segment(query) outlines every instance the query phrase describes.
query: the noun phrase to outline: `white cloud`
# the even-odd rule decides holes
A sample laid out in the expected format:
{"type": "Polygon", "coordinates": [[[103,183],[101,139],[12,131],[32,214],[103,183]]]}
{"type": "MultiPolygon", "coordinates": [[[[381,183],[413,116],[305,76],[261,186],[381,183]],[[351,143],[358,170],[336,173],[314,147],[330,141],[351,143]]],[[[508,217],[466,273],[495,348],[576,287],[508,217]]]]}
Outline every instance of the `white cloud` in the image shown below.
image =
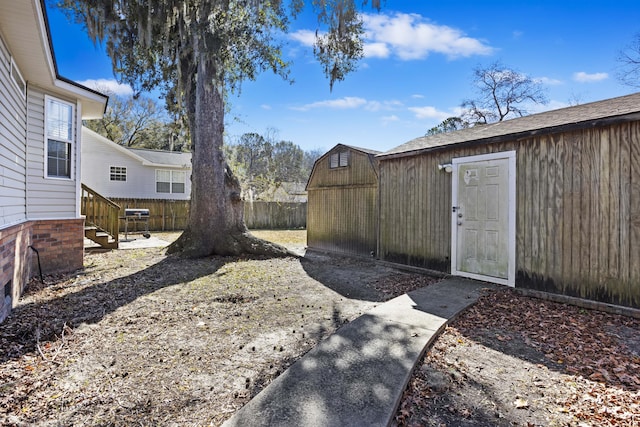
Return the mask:
{"type": "Polygon", "coordinates": [[[344,97],[344,98],[332,100],[319,101],[301,106],[302,107],[294,107],[293,110],[306,111],[317,108],[338,109],[351,109],[358,108],[368,103],[364,98],[354,97],[344,97]]]}
{"type": "Polygon", "coordinates": [[[267,104],[262,104],[260,107],[264,110],[271,110],[272,108],[272,106],[267,104]]]}
{"type": "Polygon", "coordinates": [[[382,14],[378,15],[367,14],[363,16],[365,27],[365,56],[369,55],[377,57],[385,58],[393,55],[403,60],[425,59],[430,53],[440,53],[452,58],[491,54],[495,50],[483,42],[465,35],[461,30],[446,26],[433,24],[418,14],[397,13],[393,15],[382,14]]]}
{"type": "Polygon", "coordinates": [[[411,98],[418,99],[423,99],[424,97],[424,95],[420,94],[415,94],[411,95],[411,98]]]}
{"type": "Polygon", "coordinates": [[[601,81],[606,79],[609,77],[608,73],[594,73],[590,74],[585,72],[576,72],[573,76],[574,80],[581,83],[588,83],[601,81]]]}
{"type": "Polygon", "coordinates": [[[387,111],[396,109],[402,106],[402,102],[393,100],[391,101],[368,101],[364,108],[369,111],[378,111],[385,110],[387,111]]]}
{"type": "Polygon", "coordinates": [[[297,41],[303,45],[310,47],[314,45],[315,41],[315,32],[310,30],[299,30],[294,32],[289,35],[291,39],[297,41]]]}
{"type": "Polygon", "coordinates": [[[447,118],[452,116],[452,113],[437,110],[435,107],[429,106],[422,107],[410,107],[409,110],[414,113],[417,119],[435,119],[439,121],[445,120],[447,118]]]}
{"type": "Polygon", "coordinates": [[[109,94],[113,94],[117,96],[127,96],[133,94],[133,90],[130,86],[126,84],[120,83],[113,79],[90,79],[78,82],[82,85],[95,90],[109,94]]]}
{"type": "Polygon", "coordinates": [[[544,84],[552,86],[562,85],[564,82],[560,80],[547,77],[537,77],[539,78],[534,78],[534,81],[544,84]]]}
{"type": "Polygon", "coordinates": [[[369,101],[363,98],[357,97],[344,97],[339,99],[319,101],[311,103],[298,107],[293,107],[292,109],[300,111],[308,111],[312,109],[317,109],[321,108],[326,109],[335,109],[339,110],[363,108],[363,109],[374,112],[383,110],[387,111],[397,109],[403,105],[400,101],[393,100],[387,101],[369,101]]]}
{"type": "Polygon", "coordinates": [[[364,45],[363,50],[364,57],[369,58],[387,58],[390,54],[390,50],[387,44],[380,42],[375,42],[373,43],[368,43],[364,45]]]}

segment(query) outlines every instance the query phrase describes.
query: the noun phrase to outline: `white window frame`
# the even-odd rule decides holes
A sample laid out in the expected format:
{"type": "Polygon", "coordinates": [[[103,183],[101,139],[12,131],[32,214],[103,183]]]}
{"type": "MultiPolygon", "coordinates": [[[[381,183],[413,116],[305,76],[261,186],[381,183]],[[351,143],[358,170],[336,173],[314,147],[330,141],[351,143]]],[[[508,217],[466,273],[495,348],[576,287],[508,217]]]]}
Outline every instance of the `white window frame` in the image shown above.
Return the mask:
{"type": "Polygon", "coordinates": [[[26,99],[26,83],[17,65],[11,56],[9,67],[10,67],[10,73],[11,79],[14,85],[18,90],[22,97],[26,99]]]}
{"type": "Polygon", "coordinates": [[[157,194],[186,194],[186,182],[187,176],[186,171],[180,170],[156,169],[155,174],[155,186],[157,194]],[[168,182],[169,186],[169,191],[165,192],[158,191],[158,182],[163,182],[164,183],[168,182]],[[158,179],[159,173],[169,173],[169,181],[159,181],[158,179]],[[174,184],[183,184],[183,192],[178,192],[174,191],[174,184]],[[180,181],[174,178],[174,175],[179,175],[177,174],[182,174],[184,178],[180,181]]]}
{"type": "Polygon", "coordinates": [[[53,96],[45,95],[44,116],[44,166],[43,164],[44,176],[47,179],[62,180],[67,180],[72,181],[75,177],[74,161],[75,159],[74,152],[76,143],[75,112],[75,104],[72,103],[53,96]],[[49,110],[48,106],[51,101],[59,103],[71,107],[71,124],[70,128],[71,134],[71,139],[57,138],[49,138],[49,131],[48,122],[49,110]],[[48,171],[49,149],[48,145],[50,139],[54,141],[69,144],[69,176],[49,175],[48,171]]]}
{"type": "Polygon", "coordinates": [[[127,167],[125,166],[110,166],[109,171],[109,177],[111,182],[126,182],[127,180],[127,167]],[[122,177],[125,179],[114,179],[114,177],[122,177]]]}

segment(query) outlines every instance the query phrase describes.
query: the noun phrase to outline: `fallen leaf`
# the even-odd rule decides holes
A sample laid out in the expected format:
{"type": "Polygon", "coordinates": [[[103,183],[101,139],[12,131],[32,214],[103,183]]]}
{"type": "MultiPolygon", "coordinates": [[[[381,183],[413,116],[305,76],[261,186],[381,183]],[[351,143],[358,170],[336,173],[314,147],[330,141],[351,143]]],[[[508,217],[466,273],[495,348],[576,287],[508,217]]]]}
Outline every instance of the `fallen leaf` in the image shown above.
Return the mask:
{"type": "Polygon", "coordinates": [[[519,409],[525,409],[529,407],[529,404],[527,400],[521,398],[517,398],[513,403],[516,408],[519,409]]]}

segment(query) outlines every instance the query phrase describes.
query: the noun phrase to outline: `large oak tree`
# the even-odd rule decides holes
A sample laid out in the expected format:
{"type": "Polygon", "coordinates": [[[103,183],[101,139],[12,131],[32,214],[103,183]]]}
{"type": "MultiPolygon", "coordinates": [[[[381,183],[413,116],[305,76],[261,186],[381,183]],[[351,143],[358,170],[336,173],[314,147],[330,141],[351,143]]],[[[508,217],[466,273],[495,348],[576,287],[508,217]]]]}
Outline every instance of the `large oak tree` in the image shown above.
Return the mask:
{"type": "MultiPolygon", "coordinates": [[[[357,60],[361,58],[363,28],[356,4],[367,4],[366,0],[192,0],[58,0],[58,5],[68,11],[70,17],[85,25],[94,42],[103,41],[112,60],[115,73],[124,81],[141,90],[162,89],[170,103],[175,103],[186,113],[192,140],[193,162],[191,207],[188,227],[168,251],[191,257],[248,253],[279,255],[287,253],[285,249],[257,239],[248,232],[243,220],[243,209],[239,183],[225,161],[222,148],[226,97],[245,79],[253,79],[262,71],[269,70],[288,79],[288,65],[282,56],[282,35],[288,31],[290,19],[297,17],[305,7],[312,7],[319,18],[314,52],[329,79],[330,87],[354,69],[357,60]]],[[[372,7],[378,8],[381,0],[371,0],[372,7]]]]}

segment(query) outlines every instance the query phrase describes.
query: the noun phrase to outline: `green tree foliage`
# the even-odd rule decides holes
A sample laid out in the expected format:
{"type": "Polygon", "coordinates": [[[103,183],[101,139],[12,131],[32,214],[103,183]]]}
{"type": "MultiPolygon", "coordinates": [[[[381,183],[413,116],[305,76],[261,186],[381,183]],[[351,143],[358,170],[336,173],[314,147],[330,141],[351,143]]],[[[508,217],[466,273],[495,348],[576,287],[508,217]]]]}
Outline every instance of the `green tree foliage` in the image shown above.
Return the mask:
{"type": "Polygon", "coordinates": [[[469,127],[469,123],[459,117],[450,117],[444,120],[439,124],[437,126],[433,127],[427,131],[426,135],[432,135],[450,132],[458,130],[467,128],[469,127]]]}
{"type": "Polygon", "coordinates": [[[477,90],[477,97],[463,101],[461,106],[465,112],[460,117],[471,124],[485,124],[500,121],[511,116],[523,116],[528,114],[526,108],[528,103],[543,104],[548,103],[544,88],[541,83],[524,74],[518,72],[505,66],[499,62],[495,62],[486,67],[477,67],[474,71],[474,85],[477,90]]]}
{"type": "Polygon", "coordinates": [[[136,96],[121,97],[110,94],[110,102],[102,119],[86,121],[84,125],[120,145],[135,148],[145,148],[180,151],[189,149],[188,131],[182,119],[171,120],[166,111],[158,102],[148,97],[136,96]]]}
{"type": "MultiPolygon", "coordinates": [[[[351,71],[362,56],[362,21],[355,7],[368,1],[344,0],[207,0],[158,0],[136,1],[108,0],[57,0],[73,19],[84,24],[94,41],[104,41],[117,75],[137,90],[163,89],[169,105],[185,113],[192,142],[192,197],[188,228],[168,250],[192,257],[254,253],[285,254],[284,248],[276,248],[256,239],[249,234],[244,223],[239,183],[224,159],[223,146],[225,103],[229,92],[237,89],[244,79],[253,79],[261,72],[268,69],[288,80],[288,65],[282,58],[282,34],[288,31],[291,18],[297,17],[308,4],[318,16],[318,28],[314,52],[330,82],[330,87],[351,71]]],[[[381,0],[370,0],[373,7],[379,7],[381,0]]]]}
{"type": "Polygon", "coordinates": [[[293,142],[278,140],[273,134],[265,136],[255,133],[248,133],[241,136],[237,142],[225,145],[226,156],[232,169],[240,182],[245,198],[268,198],[267,191],[286,182],[306,182],[308,178],[314,163],[323,153],[319,150],[306,152],[293,142]]]}

